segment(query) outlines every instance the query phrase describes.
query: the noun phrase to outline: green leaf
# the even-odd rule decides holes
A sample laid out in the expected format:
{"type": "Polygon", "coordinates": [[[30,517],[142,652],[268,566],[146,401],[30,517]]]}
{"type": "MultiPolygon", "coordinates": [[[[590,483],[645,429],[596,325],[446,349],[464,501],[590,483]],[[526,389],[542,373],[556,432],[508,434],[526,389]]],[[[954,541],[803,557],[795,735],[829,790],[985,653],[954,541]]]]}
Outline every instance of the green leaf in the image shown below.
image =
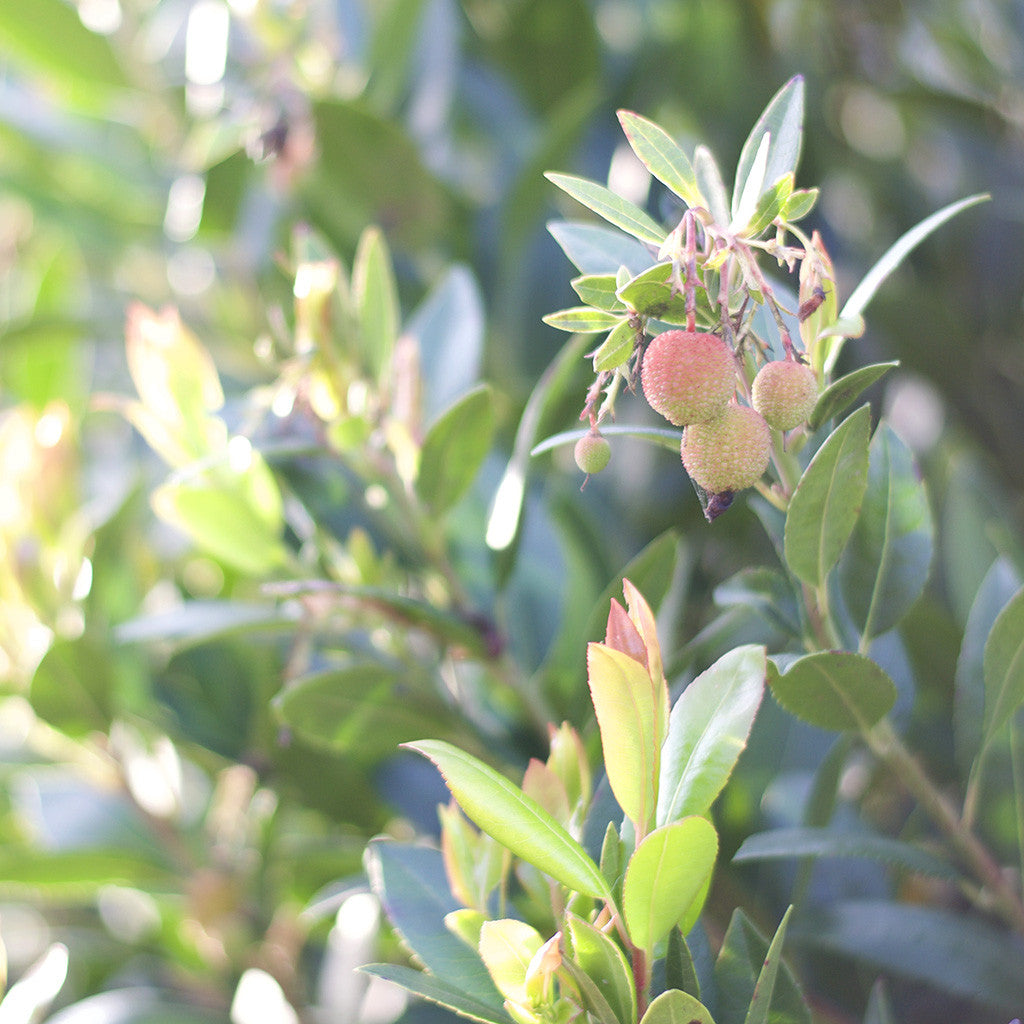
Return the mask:
{"type": "Polygon", "coordinates": [[[594,353],[593,358],[594,369],[596,373],[614,370],[625,364],[631,356],[635,347],[636,333],[628,320],[622,320],[609,334],[605,340],[594,353]]]}
{"type": "Polygon", "coordinates": [[[860,394],[892,369],[899,366],[899,361],[891,361],[862,367],[836,380],[820,394],[808,422],[811,431],[816,431],[828,420],[835,417],[849,406],[860,394]]]}
{"type": "Polygon", "coordinates": [[[702,144],[696,148],[694,159],[694,169],[700,193],[703,198],[703,203],[709,210],[716,223],[723,230],[730,224],[729,199],[721,172],[710,150],[702,144]]]}
{"type": "Polygon", "coordinates": [[[641,1024],[716,1024],[710,1012],[699,1000],[685,992],[678,990],[669,990],[656,997],[651,1003],[643,1017],[641,1024]]]}
{"type": "MultiPolygon", "coordinates": [[[[642,315],[670,324],[685,324],[687,319],[685,294],[675,289],[672,278],[673,264],[667,261],[657,263],[632,277],[628,282],[620,287],[618,293],[623,302],[631,309],[642,315]]],[[[712,308],[705,289],[698,289],[696,315],[698,323],[706,325],[713,324],[719,312],[712,308]]]]}
{"type": "Polygon", "coordinates": [[[495,426],[494,401],[491,389],[481,384],[449,407],[428,430],[422,449],[416,483],[417,494],[434,516],[440,516],[457,503],[468,490],[490,449],[495,426]]]}
{"type": "Polygon", "coordinates": [[[198,644],[216,637],[245,632],[252,633],[258,629],[294,629],[295,615],[273,604],[224,600],[195,600],[166,611],[142,615],[117,625],[114,636],[119,644],[142,643],[161,641],[182,645],[198,644]]]}
{"type": "Polygon", "coordinates": [[[653,258],[648,246],[619,231],[596,224],[567,221],[548,222],[548,230],[573,264],[584,275],[616,274],[620,266],[626,266],[632,274],[638,274],[650,266],[653,258]]]}
{"type": "Polygon", "coordinates": [[[811,857],[818,858],[867,858],[887,864],[899,869],[955,882],[961,878],[959,871],[948,862],[920,848],[905,842],[863,831],[844,829],[799,827],[777,829],[752,835],[745,839],[732,859],[736,862],[746,862],[779,859],[811,857]]]}
{"type": "Polygon", "coordinates": [[[623,884],[622,909],[630,936],[635,945],[649,951],[677,925],[687,931],[695,922],[713,870],[718,848],[718,838],[714,828],[706,818],[695,815],[657,829],[645,837],[629,860],[623,884]]]}
{"type": "MultiPolygon", "coordinates": [[[[718,1012],[720,1024],[744,1024],[755,998],[757,982],[769,953],[769,942],[738,908],[734,913],[727,930],[714,969],[714,973],[719,1000],[718,1012]]],[[[794,977],[786,964],[782,962],[780,973],[776,976],[768,1013],[772,1024],[811,1024],[811,1015],[794,977]]]]}
{"type": "Polygon", "coordinates": [[[399,330],[401,316],[391,258],[385,237],[379,228],[371,227],[362,232],[355,255],[352,270],[352,292],[359,325],[362,356],[372,375],[376,377],[391,371],[391,356],[399,330]]]}
{"type": "MultiPolygon", "coordinates": [[[[963,210],[989,199],[988,194],[976,194],[949,205],[931,215],[899,238],[864,276],[842,308],[840,315],[844,320],[862,314],[878,289],[887,277],[917,245],[944,223],[963,210]]],[[[825,373],[830,373],[836,364],[841,348],[842,339],[838,338],[830,350],[824,364],[825,373]]]]}
{"type": "Polygon", "coordinates": [[[33,709],[49,726],[61,730],[70,736],[83,736],[94,731],[105,732],[110,726],[117,705],[118,679],[116,666],[107,647],[87,633],[75,639],[58,639],[50,646],[33,673],[29,696],[33,709]]]}
{"type": "Polygon", "coordinates": [[[587,1021],[591,1024],[623,1024],[596,982],[569,956],[564,956],[562,966],[576,988],[575,998],[588,1014],[587,1021]]]}
{"type": "Polygon", "coordinates": [[[573,307],[543,316],[543,322],[559,330],[575,333],[598,333],[609,330],[624,322],[624,315],[590,307],[573,307]]]}
{"type": "Polygon", "coordinates": [[[797,222],[809,213],[816,203],[820,192],[818,188],[800,189],[794,191],[787,197],[782,214],[783,220],[787,223],[797,222]]]}
{"type": "Polygon", "coordinates": [[[371,885],[391,923],[409,948],[438,981],[489,1009],[492,1016],[484,1019],[503,1021],[502,999],[478,954],[444,926],[446,914],[458,909],[458,904],[450,894],[441,853],[428,847],[403,844],[383,838],[370,841],[365,854],[365,866],[371,885]]]}
{"type": "Polygon", "coordinates": [[[978,589],[966,623],[957,659],[954,680],[954,708],[952,721],[957,762],[965,781],[975,759],[982,749],[985,696],[984,649],[997,617],[1021,586],[1021,578],[1012,564],[1001,557],[993,563],[978,589]]]}
{"type": "Polygon", "coordinates": [[[119,847],[114,849],[97,848],[60,850],[20,849],[7,848],[0,853],[0,892],[28,896],[68,899],[92,899],[100,888],[106,885],[130,886],[146,890],[173,885],[174,879],[169,867],[144,854],[119,847]]]}
{"type": "Polygon", "coordinates": [[[1007,1014],[1018,1013],[1024,1002],[1024,950],[1013,935],[962,913],[877,900],[838,901],[801,917],[791,935],[792,941],[813,950],[849,956],[875,970],[925,983],[937,990],[973,1000],[1007,1014]]]}
{"type": "Polygon", "coordinates": [[[764,647],[749,645],[730,651],[689,684],[677,700],[670,714],[668,734],[661,756],[661,772],[658,791],[657,824],[664,825],[692,814],[705,814],[725,784],[744,748],[763,695],[766,672],[766,656],[764,647]]]}
{"type": "Polygon", "coordinates": [[[522,921],[509,918],[485,921],[480,930],[479,953],[491,977],[499,991],[505,998],[521,1004],[527,1003],[529,998],[526,989],[526,975],[532,959],[543,944],[543,938],[533,927],[522,921]]]}
{"type": "Polygon", "coordinates": [[[579,202],[639,241],[658,246],[664,241],[666,232],[641,209],[600,184],[580,177],[552,172],[546,172],[545,177],[579,202]]]}
{"type": "Polygon", "coordinates": [[[756,238],[769,227],[782,212],[793,187],[793,175],[784,175],[761,195],[748,221],[739,228],[746,238],[756,238]]]}
{"type": "Polygon", "coordinates": [[[886,423],[875,432],[869,451],[868,482],[860,514],[840,562],[838,571],[848,611],[863,638],[874,637],[896,626],[924,590],[932,558],[934,530],[929,501],[911,451],[886,423]]]}
{"type": "Polygon", "coordinates": [[[625,312],[624,307],[617,294],[617,282],[615,274],[592,274],[574,278],[570,283],[576,293],[586,305],[610,312],[625,312]]]}
{"type": "Polygon", "coordinates": [[[594,983],[621,1024],[628,1024],[636,1018],[636,995],[631,972],[624,953],[618,944],[592,924],[574,915],[568,915],[565,922],[564,933],[567,954],[594,983]]]}
{"type": "Polygon", "coordinates": [[[397,984],[413,994],[451,1010],[460,1016],[485,1024],[512,1024],[512,1019],[499,1007],[489,1005],[474,998],[455,986],[442,979],[404,965],[384,964],[370,964],[359,968],[362,972],[397,984]]]}
{"type": "Polygon", "coordinates": [[[0,41],[11,65],[19,65],[31,74],[43,76],[49,88],[60,93],[62,102],[95,111],[107,106],[116,92],[127,88],[128,82],[108,38],[86,28],[74,7],[57,0],[33,0],[33,3],[7,3],[0,6],[0,41]]]}
{"type": "Polygon", "coordinates": [[[855,525],[867,484],[870,407],[865,405],[843,421],[821,446],[804,472],[792,497],[786,519],[784,540],[786,561],[795,576],[813,586],[822,586],[829,571],[838,559],[855,525]]]}
{"type": "Polygon", "coordinates": [[[596,898],[609,897],[608,887],[598,868],[582,848],[551,815],[501,775],[470,755],[442,741],[422,740],[402,745],[423,754],[437,766],[450,790],[466,815],[479,827],[522,859],[571,889],[596,898]]]}
{"type": "Polygon", "coordinates": [[[734,608],[756,613],[782,634],[798,639],[801,635],[800,610],[791,578],[780,571],[764,566],[757,566],[743,569],[717,586],[713,593],[715,604],[725,609],[734,608]]]}
{"type": "Polygon", "coordinates": [[[804,81],[802,76],[798,75],[790,79],[775,95],[763,112],[744,143],[737,166],[732,209],[734,217],[741,208],[743,194],[749,190],[748,180],[761,178],[754,199],[759,198],[765,185],[773,186],[785,175],[794,174],[799,162],[803,132],[804,81]],[[764,169],[757,173],[760,154],[764,169]]]}
{"type": "Polygon", "coordinates": [[[984,657],[985,702],[982,745],[983,749],[1008,722],[1024,700],[1024,588],[1021,588],[998,615],[985,644],[984,657]]]}
{"type": "Polygon", "coordinates": [[[677,927],[670,930],[665,961],[666,977],[666,988],[681,990],[699,1000],[701,995],[700,984],[693,956],[681,931],[677,927]]]}
{"type": "Polygon", "coordinates": [[[790,905],[783,917],[770,944],[757,979],[744,1024],[766,1024],[775,1017],[771,1012],[776,983],[780,976],[781,954],[789,919],[793,909],[790,905]]]}
{"type": "Polygon", "coordinates": [[[620,651],[598,643],[589,643],[587,650],[588,681],[600,732],[606,775],[621,808],[640,830],[645,831],[653,817],[657,782],[659,747],[657,732],[655,688],[646,666],[620,651]]]}
{"type": "Polygon", "coordinates": [[[774,696],[785,709],[810,724],[832,731],[866,730],[883,718],[893,706],[897,695],[895,685],[884,670],[868,658],[851,652],[830,651],[816,653],[796,659],[783,674],[770,673],[769,680],[774,696]]]}
{"type": "Polygon", "coordinates": [[[689,206],[701,205],[701,197],[693,167],[687,155],[671,137],[658,125],[631,111],[619,110],[618,117],[627,140],[636,155],[653,176],[681,198],[689,206]]]}

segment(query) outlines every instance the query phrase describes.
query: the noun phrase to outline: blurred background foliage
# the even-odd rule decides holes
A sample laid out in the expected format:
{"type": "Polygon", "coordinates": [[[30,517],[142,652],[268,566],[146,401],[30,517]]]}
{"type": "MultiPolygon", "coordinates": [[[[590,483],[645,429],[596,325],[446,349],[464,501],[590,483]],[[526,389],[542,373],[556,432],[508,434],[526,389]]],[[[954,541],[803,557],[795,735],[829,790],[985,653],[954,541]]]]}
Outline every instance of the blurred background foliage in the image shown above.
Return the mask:
{"type": "MultiPolygon", "coordinates": [[[[35,0],[0,5],[0,740],[0,925],[12,987],[0,1020],[24,1020],[54,999],[55,1021],[167,1021],[392,1020],[401,1010],[350,973],[353,964],[385,954],[361,890],[361,848],[377,830],[434,829],[435,781],[392,752],[401,739],[446,734],[515,766],[544,747],[543,720],[585,715],[583,644],[601,629],[592,614],[625,566],[653,601],[668,592],[678,672],[762,628],[741,615],[713,619],[712,588],[770,552],[753,516],[740,503],[709,530],[680,467],[667,454],[626,441],[584,494],[564,451],[536,462],[517,543],[500,553],[483,545],[488,509],[530,393],[565,340],[540,317],[572,302],[569,266],[544,223],[581,212],[541,177],[551,167],[602,180],[667,220],[674,212],[632,161],[613,112],[628,107],[662,124],[689,150],[704,140],[728,168],[766,100],[794,73],[807,79],[806,143],[798,185],[823,187],[814,217],[836,266],[841,294],[906,229],[951,199],[986,190],[993,201],[951,222],[918,250],[873,303],[866,335],[844,349],[848,366],[899,357],[903,368],[875,398],[919,453],[946,536],[933,593],[915,612],[916,729],[951,776],[952,667],[982,578],[994,598],[1019,579],[1024,373],[1021,304],[1024,293],[1024,3],[1002,0],[226,0],[35,0]],[[423,417],[397,438],[365,455],[370,422],[348,408],[348,435],[323,438],[324,414],[267,416],[282,392],[305,401],[319,371],[303,365],[296,269],[331,263],[352,269],[352,303],[341,312],[362,357],[350,377],[391,400],[377,344],[396,345],[400,327],[420,340],[423,417]],[[185,509],[181,471],[125,396],[166,385],[205,439],[189,456],[214,458],[230,437],[254,438],[228,508],[185,509]],[[124,336],[133,315],[141,336],[189,332],[216,365],[131,367],[124,336]],[[408,461],[466,457],[480,476],[419,489],[400,517],[374,514],[411,479],[408,461]],[[459,418],[433,433],[425,428],[460,397],[459,418]],[[449,446],[467,431],[488,449],[466,453],[449,446]],[[365,308],[390,311],[384,327],[365,308]]],[[[768,712],[720,813],[733,849],[762,816],[784,821],[824,750],[768,712]]],[[[538,435],[574,425],[588,381],[582,358],[563,366],[543,407],[538,435]]],[[[819,969],[822,1020],[854,1020],[875,975],[819,969]]],[[[722,894],[772,913],[786,889],[766,873],[723,872],[722,894]]],[[[924,1020],[949,998],[911,986],[898,997],[906,1020],[924,1020]]],[[[1012,844],[1005,807],[987,823],[995,844],[1012,844]]],[[[899,816],[880,794],[874,814],[899,816]]],[[[419,1006],[406,1019],[443,1019],[419,1006]]]]}

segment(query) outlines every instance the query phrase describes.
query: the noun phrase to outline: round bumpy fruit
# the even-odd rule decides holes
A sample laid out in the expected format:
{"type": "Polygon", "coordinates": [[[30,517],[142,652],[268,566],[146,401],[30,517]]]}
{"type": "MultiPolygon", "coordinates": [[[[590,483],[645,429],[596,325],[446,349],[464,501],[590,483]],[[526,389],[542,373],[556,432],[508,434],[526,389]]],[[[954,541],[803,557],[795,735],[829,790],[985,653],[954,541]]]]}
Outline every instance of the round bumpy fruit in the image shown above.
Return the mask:
{"type": "Polygon", "coordinates": [[[574,449],[575,461],[582,472],[589,474],[595,474],[601,472],[609,463],[611,455],[610,443],[603,437],[595,433],[589,433],[578,440],[574,449]]]}
{"type": "Polygon", "coordinates": [[[644,395],[651,406],[677,427],[707,421],[719,417],[734,394],[736,385],[736,367],[732,352],[723,340],[715,335],[681,330],[670,330],[655,337],[647,347],[642,363],[641,378],[644,395]]]}
{"type": "Polygon", "coordinates": [[[809,366],[791,359],[767,362],[758,373],[753,382],[751,396],[753,407],[761,414],[771,427],[784,431],[790,430],[806,421],[813,410],[818,396],[818,385],[814,372],[809,366]]]}
{"type": "Polygon", "coordinates": [[[767,469],[771,448],[771,434],[765,419],[752,408],[731,403],[720,417],[711,421],[687,426],[683,433],[681,452],[684,467],[693,480],[706,491],[713,494],[738,491],[753,485],[767,469]]]}

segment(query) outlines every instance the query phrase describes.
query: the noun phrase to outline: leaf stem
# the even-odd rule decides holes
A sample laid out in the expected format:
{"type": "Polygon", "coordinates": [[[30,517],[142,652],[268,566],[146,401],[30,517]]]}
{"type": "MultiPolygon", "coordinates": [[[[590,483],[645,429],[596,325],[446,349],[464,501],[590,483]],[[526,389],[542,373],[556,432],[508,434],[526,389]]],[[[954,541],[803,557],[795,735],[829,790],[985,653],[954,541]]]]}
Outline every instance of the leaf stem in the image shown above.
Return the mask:
{"type": "Polygon", "coordinates": [[[1024,903],[986,847],[964,823],[954,805],[935,785],[896,733],[888,718],[884,718],[873,727],[862,731],[862,735],[871,750],[893,773],[950,841],[955,851],[982,884],[993,904],[992,908],[1020,934],[1024,934],[1024,903]]]}

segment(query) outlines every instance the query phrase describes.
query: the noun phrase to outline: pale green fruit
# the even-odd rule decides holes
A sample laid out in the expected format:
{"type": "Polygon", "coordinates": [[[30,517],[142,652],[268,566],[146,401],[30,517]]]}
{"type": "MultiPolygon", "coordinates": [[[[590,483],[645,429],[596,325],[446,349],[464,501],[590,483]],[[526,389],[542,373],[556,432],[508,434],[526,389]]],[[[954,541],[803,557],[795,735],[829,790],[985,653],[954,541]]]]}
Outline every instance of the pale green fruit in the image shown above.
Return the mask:
{"type": "Polygon", "coordinates": [[[641,379],[644,394],[650,406],[676,426],[708,421],[720,416],[736,390],[736,364],[729,346],[717,335],[679,330],[670,330],[655,337],[646,348],[642,364],[641,379]]]}
{"type": "Polygon", "coordinates": [[[813,370],[805,364],[789,359],[765,363],[754,379],[751,395],[752,405],[765,419],[771,427],[785,432],[805,423],[813,410],[818,397],[818,383],[813,370]]]}
{"type": "Polygon", "coordinates": [[[771,434],[768,425],[762,416],[752,408],[731,402],[720,417],[709,422],[688,425],[682,434],[681,454],[684,467],[693,480],[707,492],[715,494],[740,491],[754,484],[764,473],[769,463],[771,448],[771,434]]]}
{"type": "Polygon", "coordinates": [[[611,450],[609,442],[599,434],[591,433],[579,438],[574,449],[574,455],[577,465],[583,473],[592,474],[600,473],[608,464],[611,456],[611,450]]]}

